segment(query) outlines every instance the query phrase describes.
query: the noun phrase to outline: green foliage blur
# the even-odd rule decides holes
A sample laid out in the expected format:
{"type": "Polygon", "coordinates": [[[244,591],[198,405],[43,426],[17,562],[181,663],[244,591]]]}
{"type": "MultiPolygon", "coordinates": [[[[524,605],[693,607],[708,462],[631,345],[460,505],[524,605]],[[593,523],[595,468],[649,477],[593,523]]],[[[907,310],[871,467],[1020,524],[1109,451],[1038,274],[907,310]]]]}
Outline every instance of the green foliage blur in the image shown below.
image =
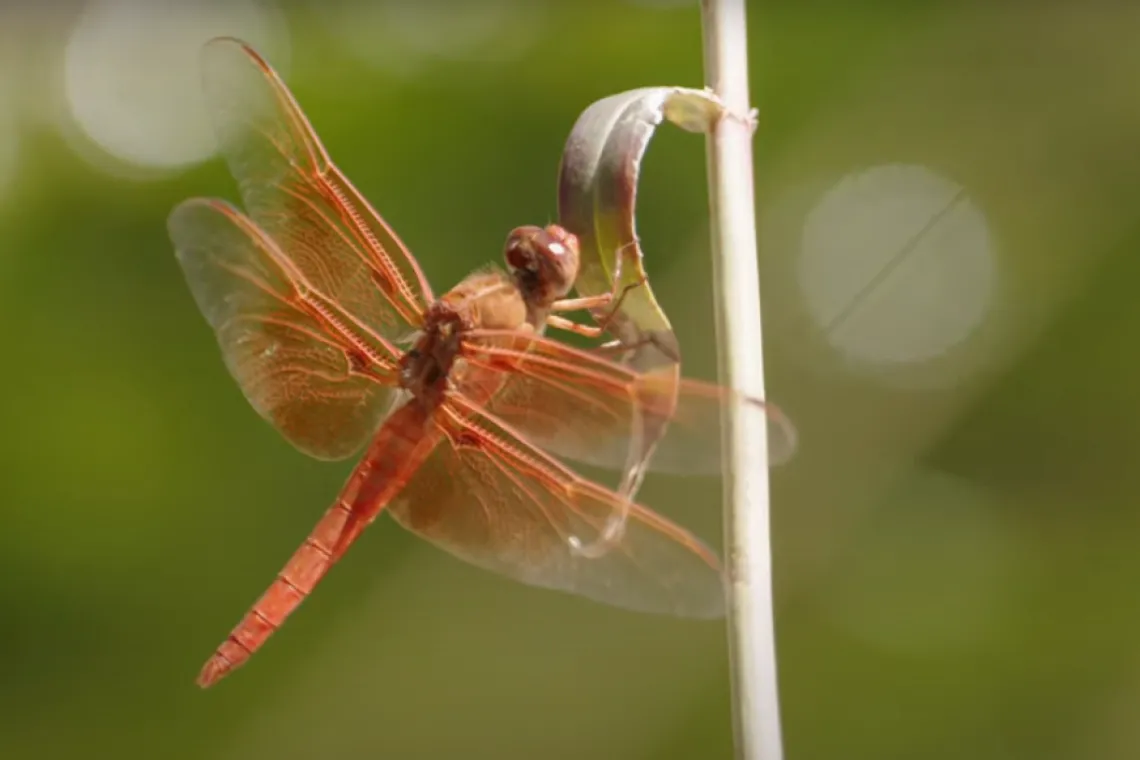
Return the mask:
{"type": "MultiPolygon", "coordinates": [[[[799,760],[1136,758],[1140,752],[1140,466],[1140,298],[1140,136],[1140,12],[1124,3],[907,4],[880,2],[751,4],[752,86],[761,119],[756,141],[768,394],[796,420],[802,447],[793,463],[773,471],[773,519],[780,681],[787,756],[799,760]],[[937,261],[934,294],[876,302],[875,278],[846,309],[867,313],[861,328],[819,324],[806,302],[801,233],[818,198],[847,175],[891,164],[920,166],[962,188],[986,221],[985,282],[956,276],[954,255],[937,261]],[[954,322],[938,308],[985,293],[982,313],[955,341],[918,358],[878,355],[895,330],[954,322]]],[[[0,79],[15,102],[19,150],[13,181],[0,195],[0,671],[0,757],[9,758],[656,758],[731,758],[727,638],[722,624],[642,616],[511,583],[461,564],[381,519],[251,663],[206,693],[192,683],[199,667],[270,581],[337,492],[353,463],[316,463],[293,450],[246,405],[185,285],[163,226],[169,209],[188,195],[237,197],[219,160],[176,173],[142,172],[79,149],[56,128],[55,70],[34,68],[62,51],[71,15],[0,10],[0,79]]],[[[578,114],[595,99],[637,86],[702,84],[698,5],[612,2],[541,4],[498,29],[490,48],[535,35],[518,54],[426,59],[390,69],[366,64],[310,9],[288,5],[289,84],[337,162],[411,246],[438,292],[493,259],[511,226],[556,220],[555,176],[563,142],[578,114]]],[[[690,375],[716,377],[716,353],[702,139],[664,126],[648,151],[638,221],[654,289],[677,329],[690,375]]],[[[719,483],[651,475],[641,499],[720,545],[719,483]]],[[[363,14],[353,38],[385,40],[375,14],[363,14]]],[[[824,224],[839,239],[876,233],[824,224]]]]}

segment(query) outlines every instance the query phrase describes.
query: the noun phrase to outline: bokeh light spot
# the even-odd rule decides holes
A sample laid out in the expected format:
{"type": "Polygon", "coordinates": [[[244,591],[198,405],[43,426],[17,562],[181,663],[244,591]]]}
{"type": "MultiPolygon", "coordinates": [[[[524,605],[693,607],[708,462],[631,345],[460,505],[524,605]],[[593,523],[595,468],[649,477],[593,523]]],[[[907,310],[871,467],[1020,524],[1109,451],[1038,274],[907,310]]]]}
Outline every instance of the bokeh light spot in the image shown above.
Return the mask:
{"type": "Polygon", "coordinates": [[[846,176],[828,190],[808,214],[804,226],[798,276],[809,313],[830,344],[851,360],[873,365],[921,362],[939,357],[969,337],[981,325],[991,308],[996,276],[993,245],[984,215],[960,186],[920,166],[897,165],[877,167],[846,176]]]}
{"type": "Polygon", "coordinates": [[[265,1],[237,0],[226,2],[180,3],[173,0],[95,0],[86,7],[72,31],[64,53],[64,83],[66,102],[71,116],[83,133],[104,151],[122,162],[150,168],[177,168],[206,160],[217,148],[202,97],[199,56],[202,44],[214,36],[227,35],[240,37],[272,57],[276,68],[282,69],[286,34],[283,19],[265,1]]]}

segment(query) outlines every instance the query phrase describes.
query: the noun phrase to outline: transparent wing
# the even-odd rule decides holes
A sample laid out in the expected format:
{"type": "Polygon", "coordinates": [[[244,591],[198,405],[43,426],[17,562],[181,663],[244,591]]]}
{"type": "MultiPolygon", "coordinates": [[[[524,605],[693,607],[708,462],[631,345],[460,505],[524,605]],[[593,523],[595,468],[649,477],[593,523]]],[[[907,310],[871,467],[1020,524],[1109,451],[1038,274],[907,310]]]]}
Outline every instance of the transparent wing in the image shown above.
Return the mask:
{"type": "Polygon", "coordinates": [[[620,496],[575,474],[521,441],[514,432],[460,396],[453,396],[437,413],[437,422],[446,437],[389,507],[394,518],[404,527],[467,562],[527,584],[569,592],[608,604],[638,611],[704,618],[724,615],[724,581],[716,555],[691,533],[642,506],[628,504],[620,496]],[[624,531],[601,556],[585,556],[572,550],[572,542],[596,543],[617,513],[623,515],[624,531]]]}
{"type": "Polygon", "coordinates": [[[215,332],[227,367],[254,408],[300,450],[320,459],[342,459],[357,450],[377,427],[390,402],[387,386],[395,384],[396,353],[384,340],[357,324],[334,303],[320,297],[268,236],[236,209],[221,201],[193,198],[177,206],[168,218],[168,230],[194,299],[215,332]]]}
{"type": "Polygon", "coordinates": [[[476,366],[509,374],[502,390],[487,404],[488,410],[524,435],[528,441],[552,454],[582,463],[617,469],[628,465],[631,441],[650,448],[656,443],[648,464],[651,470],[680,474],[720,474],[721,461],[721,413],[726,405],[744,405],[763,409],[769,420],[769,464],[779,464],[791,458],[796,446],[796,428],[776,406],[710,383],[676,377],[672,372],[642,373],[599,356],[537,335],[476,329],[465,343],[465,359],[476,366]]]}
{"type": "Polygon", "coordinates": [[[317,291],[378,334],[395,341],[405,337],[421,323],[422,313],[434,297],[414,258],[392,230],[333,163],[288,89],[269,64],[245,44],[228,37],[210,41],[203,50],[204,83],[207,105],[215,126],[221,151],[239,185],[245,210],[317,291]]]}

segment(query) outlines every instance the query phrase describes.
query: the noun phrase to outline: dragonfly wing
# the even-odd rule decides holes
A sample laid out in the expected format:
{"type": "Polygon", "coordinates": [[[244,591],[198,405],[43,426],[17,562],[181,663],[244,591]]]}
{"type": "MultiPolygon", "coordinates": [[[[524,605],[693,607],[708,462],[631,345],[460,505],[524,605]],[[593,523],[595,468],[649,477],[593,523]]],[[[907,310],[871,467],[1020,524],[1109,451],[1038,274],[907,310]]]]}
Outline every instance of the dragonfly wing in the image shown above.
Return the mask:
{"type": "Polygon", "coordinates": [[[303,278],[269,237],[237,209],[221,201],[192,198],[176,207],[168,219],[168,229],[195,301],[215,332],[227,366],[253,407],[301,451],[321,459],[340,459],[353,453],[369,438],[388,409],[390,392],[386,386],[395,384],[395,354],[380,340],[359,329],[352,333],[350,316],[316,297],[303,278]]]}
{"type": "Polygon", "coordinates": [[[769,419],[769,464],[784,463],[794,454],[797,436],[793,424],[776,406],[714,384],[676,377],[672,371],[640,372],[591,352],[583,351],[540,336],[502,331],[476,330],[464,348],[466,361],[485,370],[508,373],[503,388],[489,403],[487,408],[545,451],[581,463],[618,469],[649,456],[649,469],[676,474],[719,474],[721,465],[721,418],[727,406],[760,408],[769,419]]]}
{"type": "Polygon", "coordinates": [[[257,53],[240,41],[223,37],[206,44],[203,54],[205,96],[222,152],[239,186],[246,212],[306,278],[309,284],[373,331],[394,342],[405,337],[421,322],[423,310],[434,298],[414,258],[392,230],[331,161],[304,114],[279,76],[257,53]]]}
{"type": "Polygon", "coordinates": [[[437,412],[437,421],[446,436],[390,508],[393,517],[406,528],[469,563],[530,585],[569,592],[600,602],[637,611],[701,618],[720,617],[724,611],[723,578],[717,556],[691,533],[651,511],[577,475],[523,442],[511,429],[463,398],[455,396],[437,412]],[[592,544],[598,541],[616,514],[625,514],[624,531],[609,551],[597,556],[585,556],[572,548],[573,543],[592,544]]]}

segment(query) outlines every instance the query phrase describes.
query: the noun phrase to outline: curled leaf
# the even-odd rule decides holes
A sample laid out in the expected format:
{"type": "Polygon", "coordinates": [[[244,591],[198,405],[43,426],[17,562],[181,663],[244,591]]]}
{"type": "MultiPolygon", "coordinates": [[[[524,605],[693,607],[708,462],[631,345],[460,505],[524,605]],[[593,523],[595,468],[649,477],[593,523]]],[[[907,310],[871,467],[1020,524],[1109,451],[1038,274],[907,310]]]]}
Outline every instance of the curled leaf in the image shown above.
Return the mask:
{"type": "MultiPolygon", "coordinates": [[[[629,452],[618,491],[631,502],[644,478],[656,446],[666,432],[675,411],[680,384],[680,349],[670,322],[654,296],[644,266],[644,255],[635,229],[636,204],[640,166],[648,145],[659,124],[667,120],[691,132],[710,132],[725,109],[710,91],[676,87],[655,87],[628,91],[596,101],[580,115],[566,143],[559,172],[559,223],[579,237],[581,264],[575,287],[583,297],[613,293],[621,296],[620,307],[596,309],[592,315],[615,339],[620,348],[619,360],[640,372],[651,373],[671,389],[663,405],[660,397],[634,420],[629,452]]],[[[612,516],[600,540],[586,546],[573,537],[571,548],[590,557],[606,553],[622,537],[625,513],[612,516]]]]}
{"type": "MultiPolygon", "coordinates": [[[[559,175],[559,223],[578,236],[582,259],[576,287],[583,296],[625,292],[620,308],[606,323],[607,330],[626,348],[622,360],[642,372],[677,366],[680,360],[679,348],[669,320],[655,299],[644,268],[644,256],[636,233],[635,214],[640,167],[647,146],[658,125],[666,119],[691,132],[710,132],[724,108],[710,91],[676,87],[658,87],[633,90],[608,97],[591,104],[579,117],[565,145],[559,175]]],[[[606,318],[608,309],[598,309],[593,316],[600,321],[606,318]]]]}

